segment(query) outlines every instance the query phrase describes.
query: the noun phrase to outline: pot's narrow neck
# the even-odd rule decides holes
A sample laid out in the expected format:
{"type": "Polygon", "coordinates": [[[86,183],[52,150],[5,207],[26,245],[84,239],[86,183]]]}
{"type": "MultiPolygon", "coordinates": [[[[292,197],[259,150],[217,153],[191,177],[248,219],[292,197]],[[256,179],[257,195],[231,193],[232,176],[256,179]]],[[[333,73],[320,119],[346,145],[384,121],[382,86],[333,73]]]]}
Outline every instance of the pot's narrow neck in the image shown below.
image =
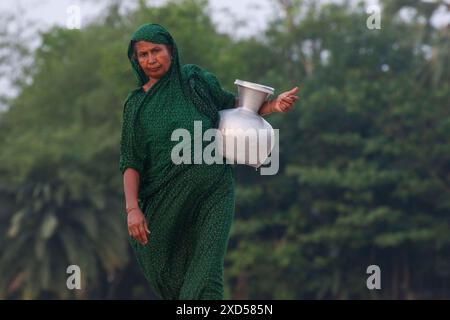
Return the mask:
{"type": "Polygon", "coordinates": [[[259,109],[263,106],[258,107],[254,105],[253,106],[249,106],[245,105],[246,106],[241,106],[237,107],[240,108],[244,111],[250,113],[258,115],[259,111],[259,109]]]}
{"type": "Polygon", "coordinates": [[[267,100],[269,96],[273,94],[274,89],[270,87],[264,86],[258,84],[240,80],[236,80],[235,83],[238,87],[238,91],[239,107],[254,114],[259,115],[259,111],[267,100]]]}

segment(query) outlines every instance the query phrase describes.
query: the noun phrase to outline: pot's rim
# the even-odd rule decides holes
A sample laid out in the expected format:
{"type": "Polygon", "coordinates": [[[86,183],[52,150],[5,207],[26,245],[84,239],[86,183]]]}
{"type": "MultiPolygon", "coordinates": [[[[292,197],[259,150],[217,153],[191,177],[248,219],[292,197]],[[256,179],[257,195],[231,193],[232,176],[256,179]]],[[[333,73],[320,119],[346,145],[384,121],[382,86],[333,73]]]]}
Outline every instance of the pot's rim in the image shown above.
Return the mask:
{"type": "Polygon", "coordinates": [[[255,83],[247,81],[236,79],[234,83],[236,85],[245,87],[259,91],[261,91],[271,95],[274,93],[275,89],[271,87],[255,83]]]}

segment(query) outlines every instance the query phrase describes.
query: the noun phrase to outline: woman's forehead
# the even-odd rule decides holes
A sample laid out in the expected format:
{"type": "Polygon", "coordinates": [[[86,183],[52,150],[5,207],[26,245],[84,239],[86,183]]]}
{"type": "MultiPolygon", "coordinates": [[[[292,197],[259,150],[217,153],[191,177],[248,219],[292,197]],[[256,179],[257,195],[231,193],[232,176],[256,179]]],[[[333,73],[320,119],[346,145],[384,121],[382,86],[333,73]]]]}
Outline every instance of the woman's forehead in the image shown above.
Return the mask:
{"type": "Polygon", "coordinates": [[[144,41],[139,41],[135,43],[135,48],[138,50],[151,50],[154,48],[166,47],[165,46],[164,44],[157,44],[152,42],[144,41]]]}

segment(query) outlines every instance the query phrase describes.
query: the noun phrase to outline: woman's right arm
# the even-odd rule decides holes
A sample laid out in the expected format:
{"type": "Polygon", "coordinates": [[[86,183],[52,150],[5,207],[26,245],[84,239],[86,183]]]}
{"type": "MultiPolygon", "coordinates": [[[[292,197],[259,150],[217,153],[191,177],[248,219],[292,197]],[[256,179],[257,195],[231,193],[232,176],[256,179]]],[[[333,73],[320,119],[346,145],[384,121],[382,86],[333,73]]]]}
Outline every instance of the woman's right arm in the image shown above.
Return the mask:
{"type": "Polygon", "coordinates": [[[150,233],[147,224],[145,217],[138,205],[138,196],[139,182],[140,178],[137,170],[131,168],[127,168],[123,175],[123,180],[126,205],[128,228],[129,235],[133,237],[143,245],[146,245],[148,242],[147,233],[150,233]]]}
{"type": "Polygon", "coordinates": [[[133,121],[134,117],[133,112],[134,112],[133,105],[129,101],[129,96],[126,101],[124,106],[122,132],[121,139],[119,168],[123,175],[123,180],[127,217],[128,229],[129,235],[144,245],[147,244],[147,234],[149,232],[145,217],[138,205],[138,196],[140,180],[140,172],[142,172],[143,166],[142,146],[136,144],[140,141],[133,136],[134,125],[133,121]]]}
{"type": "Polygon", "coordinates": [[[133,208],[139,208],[138,203],[138,197],[139,181],[140,179],[138,171],[132,168],[127,168],[124,173],[123,176],[124,191],[127,211],[133,208]]]}

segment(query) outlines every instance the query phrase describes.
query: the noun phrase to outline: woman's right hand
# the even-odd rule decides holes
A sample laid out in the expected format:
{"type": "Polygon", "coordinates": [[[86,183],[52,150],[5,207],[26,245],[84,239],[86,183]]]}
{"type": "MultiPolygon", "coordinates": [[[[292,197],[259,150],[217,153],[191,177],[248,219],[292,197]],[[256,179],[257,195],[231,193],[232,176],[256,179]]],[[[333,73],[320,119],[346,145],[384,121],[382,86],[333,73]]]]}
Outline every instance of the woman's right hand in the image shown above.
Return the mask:
{"type": "Polygon", "coordinates": [[[147,224],[144,214],[142,212],[139,208],[135,208],[128,213],[128,229],[129,235],[135,239],[143,245],[148,244],[147,233],[150,233],[147,224]]]}

